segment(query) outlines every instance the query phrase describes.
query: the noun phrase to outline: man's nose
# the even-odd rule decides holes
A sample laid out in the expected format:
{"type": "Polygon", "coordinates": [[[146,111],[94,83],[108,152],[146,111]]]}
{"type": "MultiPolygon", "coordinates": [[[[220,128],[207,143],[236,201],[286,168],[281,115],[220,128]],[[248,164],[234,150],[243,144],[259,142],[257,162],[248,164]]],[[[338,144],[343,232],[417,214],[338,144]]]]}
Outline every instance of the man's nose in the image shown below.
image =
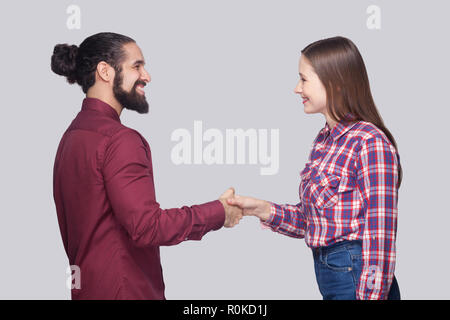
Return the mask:
{"type": "Polygon", "coordinates": [[[151,81],[151,77],[149,73],[144,69],[142,74],[141,76],[143,81],[145,81],[147,83],[151,81]]]}

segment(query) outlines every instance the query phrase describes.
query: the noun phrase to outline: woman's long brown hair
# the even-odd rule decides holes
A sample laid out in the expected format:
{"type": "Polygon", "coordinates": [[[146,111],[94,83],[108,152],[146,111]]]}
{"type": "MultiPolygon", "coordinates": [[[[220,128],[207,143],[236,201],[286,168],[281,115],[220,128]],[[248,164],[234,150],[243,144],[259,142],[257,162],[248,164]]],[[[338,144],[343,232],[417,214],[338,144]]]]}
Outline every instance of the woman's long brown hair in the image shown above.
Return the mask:
{"type": "MultiPolygon", "coordinates": [[[[353,121],[365,121],[373,124],[383,131],[398,152],[397,144],[392,134],[386,127],[375,105],[371,92],[366,68],[362,57],[356,45],[349,39],[342,37],[335,37],[317,41],[304,48],[301,52],[311,65],[326,89],[327,101],[327,110],[330,117],[336,122],[347,119],[350,114],[353,121]]],[[[399,162],[398,188],[400,187],[402,179],[402,169],[399,162]]]]}

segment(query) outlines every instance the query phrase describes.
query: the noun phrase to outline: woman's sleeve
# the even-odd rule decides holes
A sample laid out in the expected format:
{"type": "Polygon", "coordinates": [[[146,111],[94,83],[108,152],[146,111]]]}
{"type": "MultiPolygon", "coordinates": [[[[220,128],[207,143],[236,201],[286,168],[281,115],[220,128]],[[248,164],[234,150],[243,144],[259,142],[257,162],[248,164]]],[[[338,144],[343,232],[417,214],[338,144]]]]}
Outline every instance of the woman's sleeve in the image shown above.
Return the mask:
{"type": "Polygon", "coordinates": [[[386,299],[392,282],[395,268],[396,250],[395,244],[397,225],[397,202],[398,160],[395,148],[381,137],[375,137],[364,141],[357,161],[358,179],[358,186],[363,202],[363,206],[365,214],[364,219],[363,244],[362,253],[363,267],[357,291],[357,299],[386,299]]]}
{"type": "Polygon", "coordinates": [[[266,221],[262,223],[271,229],[275,232],[292,237],[297,238],[304,238],[306,230],[306,226],[303,209],[302,202],[301,202],[296,205],[292,205],[286,204],[282,205],[271,203],[271,213],[270,218],[266,221]]]}

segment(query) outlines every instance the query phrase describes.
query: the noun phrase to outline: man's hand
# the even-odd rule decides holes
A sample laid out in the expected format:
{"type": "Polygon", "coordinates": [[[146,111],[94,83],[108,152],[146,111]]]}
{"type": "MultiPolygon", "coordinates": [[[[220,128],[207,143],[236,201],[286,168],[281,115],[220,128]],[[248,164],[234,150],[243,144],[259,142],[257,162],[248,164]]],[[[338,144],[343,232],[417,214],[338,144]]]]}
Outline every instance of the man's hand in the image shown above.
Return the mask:
{"type": "Polygon", "coordinates": [[[271,204],[267,201],[249,197],[240,196],[236,195],[236,196],[226,199],[228,204],[233,206],[237,206],[243,209],[243,214],[247,216],[257,216],[262,221],[268,220],[271,214],[271,204]]]}
{"type": "Polygon", "coordinates": [[[243,213],[241,208],[237,206],[232,206],[227,203],[227,199],[230,199],[234,197],[235,192],[234,188],[230,188],[224,192],[220,197],[219,200],[222,204],[224,206],[225,212],[225,221],[224,226],[228,228],[232,227],[239,223],[240,219],[243,217],[243,213]]]}

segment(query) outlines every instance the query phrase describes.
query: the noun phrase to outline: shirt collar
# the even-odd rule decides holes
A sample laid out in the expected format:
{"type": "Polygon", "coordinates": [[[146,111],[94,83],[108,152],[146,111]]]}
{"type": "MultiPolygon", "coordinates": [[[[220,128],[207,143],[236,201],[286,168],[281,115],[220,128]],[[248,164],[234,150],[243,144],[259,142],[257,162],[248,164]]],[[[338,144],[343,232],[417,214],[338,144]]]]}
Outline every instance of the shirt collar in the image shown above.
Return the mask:
{"type": "Polygon", "coordinates": [[[97,112],[101,114],[119,122],[120,124],[120,118],[116,111],[113,107],[99,99],[95,98],[86,98],[83,100],[82,107],[81,111],[88,111],[86,110],[97,112]]]}
{"type": "Polygon", "coordinates": [[[336,141],[342,136],[350,130],[356,123],[356,121],[340,121],[331,129],[327,122],[324,128],[323,129],[323,133],[327,136],[329,132],[331,136],[334,141],[336,141]]]}

